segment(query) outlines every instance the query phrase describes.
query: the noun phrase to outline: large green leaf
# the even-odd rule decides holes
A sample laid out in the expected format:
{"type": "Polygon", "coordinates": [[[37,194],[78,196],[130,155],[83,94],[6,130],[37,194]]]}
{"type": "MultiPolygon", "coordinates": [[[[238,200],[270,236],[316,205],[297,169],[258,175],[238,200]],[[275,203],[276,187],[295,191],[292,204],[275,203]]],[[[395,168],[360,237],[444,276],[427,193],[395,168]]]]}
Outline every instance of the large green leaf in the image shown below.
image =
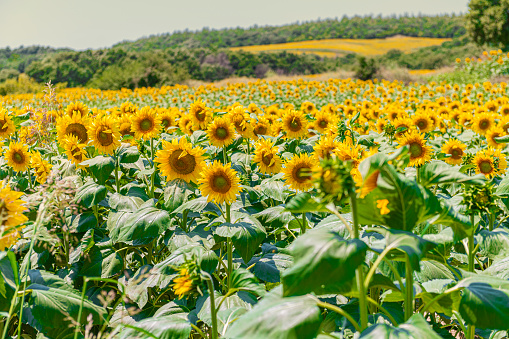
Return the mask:
{"type": "Polygon", "coordinates": [[[364,224],[370,224],[385,225],[391,228],[410,231],[418,224],[424,222],[437,214],[441,211],[441,206],[437,198],[426,188],[418,184],[412,179],[405,176],[397,172],[392,165],[387,164],[387,159],[382,156],[375,157],[373,156],[364,161],[359,168],[364,178],[366,178],[370,175],[377,175],[375,171],[378,171],[378,176],[376,182],[376,187],[362,199],[358,200],[359,211],[358,212],[360,222],[364,224]],[[382,215],[380,210],[377,206],[378,200],[388,200],[387,208],[391,211],[382,215]]]}
{"type": "Polygon", "coordinates": [[[216,269],[219,262],[219,259],[214,251],[206,249],[198,243],[191,243],[179,248],[174,252],[170,254],[167,258],[155,265],[156,269],[160,270],[161,273],[169,275],[175,272],[175,268],[184,263],[192,260],[196,262],[200,269],[212,274],[216,269]]]}
{"type": "Polygon", "coordinates": [[[132,163],[136,162],[139,158],[140,154],[137,147],[126,143],[123,143],[119,148],[117,152],[118,154],[119,159],[119,163],[123,164],[132,163]]]}
{"type": "Polygon", "coordinates": [[[227,329],[224,338],[279,339],[307,339],[315,338],[318,333],[322,319],[320,309],[317,307],[315,299],[309,296],[300,296],[281,299],[272,299],[258,304],[250,311],[243,315],[227,329]]]}
{"type": "MultiPolygon", "coordinates": [[[[450,317],[453,315],[453,311],[458,310],[461,298],[460,291],[452,289],[452,292],[446,294],[432,303],[428,309],[429,312],[434,312],[446,315],[450,317]]],[[[455,281],[451,279],[436,279],[423,283],[422,287],[426,290],[417,294],[415,298],[420,298],[426,304],[428,304],[438,296],[444,293],[448,288],[455,281]]]]}
{"type": "Polygon", "coordinates": [[[241,291],[246,291],[254,294],[262,298],[266,293],[265,287],[259,283],[254,275],[249,271],[242,268],[234,270],[232,277],[232,286],[230,287],[237,289],[241,291]]]}
{"type": "Polygon", "coordinates": [[[284,296],[300,295],[312,292],[318,294],[343,293],[351,291],[355,276],[355,271],[359,265],[363,264],[366,255],[367,245],[359,239],[345,240],[336,233],[327,231],[316,230],[300,236],[293,244],[292,251],[294,258],[294,265],[289,269],[283,272],[282,281],[284,288],[284,296]]]}
{"type": "Polygon", "coordinates": [[[359,338],[368,339],[440,339],[441,337],[431,327],[420,313],[416,313],[406,322],[395,327],[385,324],[377,324],[368,328],[361,334],[359,338]]]}
{"type": "Polygon", "coordinates": [[[459,167],[452,166],[442,161],[434,160],[424,165],[419,169],[420,173],[420,184],[428,188],[437,184],[442,184],[461,183],[473,185],[483,185],[486,181],[485,176],[481,174],[474,176],[470,176],[459,171],[459,167]]]}
{"type": "Polygon", "coordinates": [[[476,236],[476,240],[479,245],[479,251],[482,255],[487,257],[491,259],[498,259],[507,257],[509,254],[509,231],[505,228],[500,227],[492,231],[484,229],[479,232],[476,236]]]}
{"type": "MultiPolygon", "coordinates": [[[[51,279],[38,279],[37,282],[46,281],[45,285],[38,283],[32,283],[27,289],[31,291],[27,305],[23,313],[23,321],[33,327],[40,331],[45,332],[51,329],[65,329],[71,326],[74,326],[69,317],[77,321],[80,307],[83,302],[83,310],[80,322],[82,324],[86,324],[88,315],[92,315],[92,324],[100,324],[104,322],[107,312],[105,308],[95,305],[86,298],[82,301],[81,294],[71,288],[66,286],[65,282],[54,275],[51,279]]],[[[32,282],[37,279],[31,278],[32,282]]]]}
{"type": "Polygon", "coordinates": [[[457,289],[463,288],[463,293],[460,305],[460,314],[467,323],[472,324],[479,328],[488,329],[507,329],[509,322],[509,281],[493,277],[478,275],[460,281],[456,286],[457,289]]]}
{"type": "Polygon", "coordinates": [[[128,327],[124,327],[119,334],[119,339],[151,339],[155,338],[162,339],[185,339],[189,338],[192,328],[190,323],[186,318],[186,314],[176,314],[164,316],[148,318],[128,327]]]}
{"type": "Polygon", "coordinates": [[[95,156],[94,158],[84,161],[80,165],[84,166],[88,166],[89,169],[93,175],[97,180],[99,184],[103,185],[108,179],[115,168],[115,160],[111,157],[99,156],[95,156]]]}
{"type": "Polygon", "coordinates": [[[324,205],[315,200],[311,194],[306,192],[298,194],[294,197],[286,204],[285,211],[293,213],[321,212],[328,212],[324,205]]]}
{"type": "Polygon", "coordinates": [[[215,233],[222,237],[231,238],[235,247],[235,251],[240,255],[245,262],[248,262],[266,237],[266,231],[256,219],[245,218],[241,221],[236,223],[226,223],[216,228],[215,233]]]}
{"type": "Polygon", "coordinates": [[[455,209],[445,201],[441,201],[441,210],[438,216],[429,221],[430,223],[436,225],[442,225],[451,227],[454,233],[454,241],[457,242],[473,233],[473,228],[469,217],[461,214],[455,209]]]}
{"type": "Polygon", "coordinates": [[[79,272],[79,276],[110,278],[120,273],[123,267],[122,258],[120,254],[109,248],[104,249],[100,249],[96,247],[93,247],[88,254],[84,256],[83,265],[79,272]]]}
{"type": "Polygon", "coordinates": [[[187,182],[181,179],[175,179],[167,184],[164,190],[164,203],[165,209],[171,213],[179,207],[188,201],[188,198],[194,191],[187,182]]]}
{"type": "Polygon", "coordinates": [[[0,252],[0,312],[9,311],[10,303],[14,294],[16,287],[18,283],[18,269],[16,259],[14,252],[9,251],[7,252],[0,252]]]}
{"type": "Polygon", "coordinates": [[[134,245],[146,245],[165,231],[170,223],[170,218],[168,212],[154,207],[153,201],[148,201],[139,208],[136,212],[129,216],[125,222],[116,224],[110,233],[110,237],[114,243],[122,242],[134,245]]]}
{"type": "Polygon", "coordinates": [[[89,208],[89,207],[97,205],[100,202],[106,197],[108,191],[106,187],[102,185],[96,183],[91,180],[87,182],[77,190],[75,197],[76,202],[82,206],[89,208]]]}
{"type": "Polygon", "coordinates": [[[253,273],[257,278],[266,282],[276,283],[281,281],[280,280],[281,273],[292,265],[293,259],[290,255],[277,253],[267,253],[260,257],[253,257],[247,264],[251,269],[253,273]]]}

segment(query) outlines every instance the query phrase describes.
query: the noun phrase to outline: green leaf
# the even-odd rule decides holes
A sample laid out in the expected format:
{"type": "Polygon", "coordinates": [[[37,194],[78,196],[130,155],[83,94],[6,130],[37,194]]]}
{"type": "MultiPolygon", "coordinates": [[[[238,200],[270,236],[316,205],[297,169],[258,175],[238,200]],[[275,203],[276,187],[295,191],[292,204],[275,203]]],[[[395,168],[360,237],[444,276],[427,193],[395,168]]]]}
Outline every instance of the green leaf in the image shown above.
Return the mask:
{"type": "Polygon", "coordinates": [[[295,214],[299,213],[318,212],[326,212],[328,211],[323,204],[319,203],[312,197],[310,193],[305,192],[298,194],[294,197],[286,204],[285,211],[287,211],[295,214]]]}
{"type": "Polygon", "coordinates": [[[294,265],[289,269],[283,272],[282,281],[284,288],[284,296],[300,295],[312,292],[319,294],[346,293],[350,291],[354,282],[355,275],[355,271],[359,265],[363,264],[367,249],[367,245],[359,239],[345,240],[336,233],[316,230],[300,236],[292,245],[292,253],[294,257],[294,265]]]}
{"type": "Polygon", "coordinates": [[[84,256],[83,265],[79,272],[79,276],[110,278],[120,273],[123,267],[122,257],[112,249],[107,248],[105,249],[98,249],[97,247],[93,247],[87,255],[84,256]]]}
{"type": "Polygon", "coordinates": [[[481,174],[473,176],[470,176],[459,171],[459,168],[449,165],[442,161],[434,160],[424,165],[419,169],[420,173],[420,184],[427,188],[437,184],[444,184],[461,183],[473,185],[483,185],[486,181],[485,176],[481,174]]]}
{"type": "Polygon", "coordinates": [[[116,211],[129,211],[133,212],[137,210],[145,201],[141,198],[137,196],[128,196],[122,195],[118,193],[114,193],[109,197],[108,202],[110,208],[116,211]]]}
{"type": "Polygon", "coordinates": [[[97,156],[93,158],[82,162],[80,165],[84,166],[88,166],[89,169],[97,180],[99,184],[103,185],[108,179],[115,168],[115,160],[111,157],[107,156],[97,156]]]}
{"type": "Polygon", "coordinates": [[[216,269],[219,262],[219,259],[214,251],[205,248],[197,243],[192,243],[179,248],[174,252],[170,254],[167,258],[155,265],[155,268],[164,274],[171,274],[175,272],[175,268],[187,261],[195,260],[200,269],[212,274],[216,269]]]}
{"type": "Polygon", "coordinates": [[[220,236],[228,238],[231,238],[236,251],[242,258],[245,262],[249,261],[260,245],[266,237],[266,230],[260,225],[258,221],[248,218],[244,218],[243,221],[232,224],[233,223],[226,223],[216,228],[215,233],[220,236]]]}
{"type": "Polygon", "coordinates": [[[0,311],[9,311],[11,301],[15,291],[18,283],[18,270],[16,258],[14,252],[9,251],[7,252],[0,252],[0,311]]]}
{"type": "Polygon", "coordinates": [[[139,158],[140,154],[137,147],[135,146],[130,146],[130,144],[125,143],[124,142],[118,150],[119,163],[121,164],[132,163],[136,162],[139,158]]]}
{"type": "Polygon", "coordinates": [[[154,317],[142,320],[131,327],[124,327],[120,333],[118,334],[120,339],[146,339],[150,338],[167,339],[186,339],[190,336],[192,328],[190,322],[186,320],[187,314],[175,314],[166,316],[154,317]],[[139,329],[145,330],[141,332],[139,329]]]}
{"type": "Polygon", "coordinates": [[[165,209],[171,213],[179,207],[188,201],[188,197],[195,191],[183,180],[179,179],[175,179],[167,184],[164,190],[164,205],[165,209]]]}
{"type": "Polygon", "coordinates": [[[391,228],[401,230],[410,231],[417,225],[426,221],[437,214],[441,212],[441,207],[437,198],[426,188],[418,184],[412,179],[406,177],[395,170],[393,166],[387,163],[388,160],[386,156],[381,155],[379,156],[373,156],[363,161],[359,167],[364,179],[379,170],[379,172],[375,188],[362,199],[358,199],[358,207],[359,223],[366,224],[385,225],[391,228]],[[387,207],[390,211],[388,214],[381,215],[376,203],[380,200],[389,200],[387,207]]]}
{"type": "Polygon", "coordinates": [[[266,293],[265,287],[259,283],[254,275],[249,271],[242,268],[234,270],[232,277],[232,286],[230,287],[240,290],[250,292],[262,298],[266,293]]]}
{"type": "Polygon", "coordinates": [[[494,260],[507,257],[509,254],[509,231],[505,228],[500,227],[492,231],[487,230],[483,229],[475,236],[476,240],[479,245],[479,251],[482,255],[494,260]]]}
{"type": "MultiPolygon", "coordinates": [[[[23,322],[27,323],[31,326],[42,332],[57,328],[62,330],[75,325],[69,320],[69,316],[75,320],[78,318],[79,309],[82,303],[82,299],[80,293],[68,288],[54,287],[33,283],[27,289],[31,291],[27,306],[24,310],[23,315],[23,322]]],[[[92,317],[92,324],[97,325],[103,323],[107,314],[105,309],[94,304],[85,297],[83,301],[83,310],[80,322],[83,324],[87,323],[87,318],[91,313],[92,317]]]]}
{"type": "Polygon", "coordinates": [[[415,313],[408,321],[395,327],[385,324],[376,324],[363,331],[359,338],[366,339],[418,339],[439,339],[442,337],[437,334],[420,313],[415,313]]]}
{"type": "Polygon", "coordinates": [[[276,283],[280,282],[280,277],[282,272],[286,269],[292,265],[293,261],[292,257],[288,255],[284,254],[276,253],[267,253],[260,257],[254,257],[248,262],[247,266],[249,267],[253,266],[251,269],[254,275],[259,279],[263,281],[272,283],[276,283]]]}
{"type": "MultiPolygon", "coordinates": [[[[435,312],[439,313],[444,314],[450,317],[453,315],[453,311],[459,309],[461,297],[459,290],[453,290],[432,303],[428,310],[430,312],[435,312]]],[[[436,297],[444,293],[444,292],[454,280],[448,279],[435,279],[422,284],[426,291],[417,294],[415,298],[421,298],[424,303],[428,304],[436,297]]]]}
{"type": "Polygon", "coordinates": [[[86,232],[91,229],[97,226],[97,220],[93,212],[87,212],[76,215],[72,215],[66,219],[67,221],[73,231],[78,232],[86,232]]]}
{"type": "Polygon", "coordinates": [[[472,324],[479,328],[486,329],[506,329],[509,322],[509,281],[493,277],[483,276],[479,275],[468,278],[461,281],[455,287],[459,289],[464,287],[460,307],[460,313],[463,318],[468,324],[472,324]]]}
{"type": "Polygon", "coordinates": [[[461,214],[457,211],[450,205],[444,201],[441,201],[441,209],[440,214],[436,217],[430,220],[430,223],[434,225],[442,225],[451,227],[454,233],[454,242],[457,242],[469,236],[474,231],[469,217],[461,214]]]}
{"type": "MultiPolygon", "coordinates": [[[[225,299],[218,310],[221,311],[226,311],[233,308],[242,308],[246,310],[252,310],[252,304],[256,304],[256,298],[249,294],[245,292],[239,292],[225,298],[220,293],[215,293],[215,305],[217,308],[223,299],[225,299]]],[[[197,317],[202,321],[211,327],[212,321],[211,322],[210,304],[210,294],[206,294],[198,298],[196,305],[197,317]]]]}
{"type": "Polygon", "coordinates": [[[170,223],[170,218],[168,212],[154,207],[152,201],[149,201],[142,205],[136,212],[129,216],[125,222],[117,224],[110,232],[110,237],[114,243],[121,242],[137,246],[140,245],[145,245],[149,243],[164,232],[170,223]]]}
{"type": "Polygon", "coordinates": [[[90,250],[95,243],[93,237],[94,233],[94,229],[89,229],[83,236],[80,240],[80,244],[70,253],[69,258],[69,264],[73,264],[79,261],[82,255],[90,250]]]}
{"type": "Polygon", "coordinates": [[[96,205],[103,200],[104,200],[108,192],[106,187],[102,185],[97,184],[91,180],[87,182],[77,190],[75,197],[76,202],[82,206],[89,208],[96,205]]]}
{"type": "Polygon", "coordinates": [[[315,299],[309,296],[300,296],[281,299],[277,299],[267,300],[258,304],[250,311],[243,315],[228,328],[223,338],[278,339],[311,339],[317,336],[322,321],[320,309],[317,307],[315,299]]]}

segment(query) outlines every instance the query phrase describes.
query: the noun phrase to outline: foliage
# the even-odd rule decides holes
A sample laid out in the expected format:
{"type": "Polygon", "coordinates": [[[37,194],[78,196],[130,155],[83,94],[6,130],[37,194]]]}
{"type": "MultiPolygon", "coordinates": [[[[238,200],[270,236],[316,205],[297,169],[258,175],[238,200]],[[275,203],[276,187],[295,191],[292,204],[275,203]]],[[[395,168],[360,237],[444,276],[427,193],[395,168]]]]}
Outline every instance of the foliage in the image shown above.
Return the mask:
{"type": "Polygon", "coordinates": [[[466,16],[466,27],[469,34],[476,43],[480,45],[489,45],[497,47],[505,47],[509,46],[509,1],[505,0],[471,0],[468,5],[470,10],[466,16]]]}

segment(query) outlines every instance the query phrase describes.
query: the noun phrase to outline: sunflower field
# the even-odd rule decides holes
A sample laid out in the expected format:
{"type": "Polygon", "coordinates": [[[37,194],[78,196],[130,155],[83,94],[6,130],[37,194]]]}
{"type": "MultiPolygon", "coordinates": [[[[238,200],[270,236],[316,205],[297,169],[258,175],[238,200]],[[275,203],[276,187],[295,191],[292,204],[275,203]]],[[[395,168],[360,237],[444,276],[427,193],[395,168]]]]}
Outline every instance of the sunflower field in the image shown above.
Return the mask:
{"type": "MultiPolygon", "coordinates": [[[[1,158],[0,163],[0,339],[11,338],[305,338],[505,338],[509,327],[509,178],[506,173],[509,136],[509,100],[507,83],[410,83],[332,79],[324,81],[302,80],[288,81],[256,81],[225,86],[141,88],[134,90],[107,91],[79,88],[55,90],[49,83],[43,93],[0,97],[1,158]]],[[[497,53],[498,66],[508,62],[508,57],[497,53]]]]}

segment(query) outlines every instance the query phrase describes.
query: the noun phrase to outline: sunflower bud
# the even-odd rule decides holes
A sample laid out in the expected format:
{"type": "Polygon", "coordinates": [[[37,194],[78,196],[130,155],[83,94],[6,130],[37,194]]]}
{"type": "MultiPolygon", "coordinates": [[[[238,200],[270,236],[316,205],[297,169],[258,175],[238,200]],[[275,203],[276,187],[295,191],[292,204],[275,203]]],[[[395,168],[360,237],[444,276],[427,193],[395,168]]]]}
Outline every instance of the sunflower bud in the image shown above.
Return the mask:
{"type": "Polygon", "coordinates": [[[351,164],[347,161],[343,161],[334,156],[322,160],[321,165],[314,168],[312,179],[320,197],[327,202],[333,202],[337,204],[345,197],[347,196],[349,192],[355,189],[355,182],[350,173],[351,169],[351,164]]]}
{"type": "Polygon", "coordinates": [[[174,284],[171,286],[174,292],[180,300],[185,296],[195,297],[201,294],[201,288],[200,290],[201,281],[198,267],[194,261],[188,261],[183,264],[176,269],[180,272],[179,273],[178,277],[173,280],[174,284]]]}
{"type": "Polygon", "coordinates": [[[484,212],[494,211],[498,210],[498,206],[496,202],[497,198],[498,198],[494,192],[494,184],[490,182],[481,187],[469,185],[465,186],[464,197],[461,203],[466,206],[466,214],[474,214],[484,212]]]}

